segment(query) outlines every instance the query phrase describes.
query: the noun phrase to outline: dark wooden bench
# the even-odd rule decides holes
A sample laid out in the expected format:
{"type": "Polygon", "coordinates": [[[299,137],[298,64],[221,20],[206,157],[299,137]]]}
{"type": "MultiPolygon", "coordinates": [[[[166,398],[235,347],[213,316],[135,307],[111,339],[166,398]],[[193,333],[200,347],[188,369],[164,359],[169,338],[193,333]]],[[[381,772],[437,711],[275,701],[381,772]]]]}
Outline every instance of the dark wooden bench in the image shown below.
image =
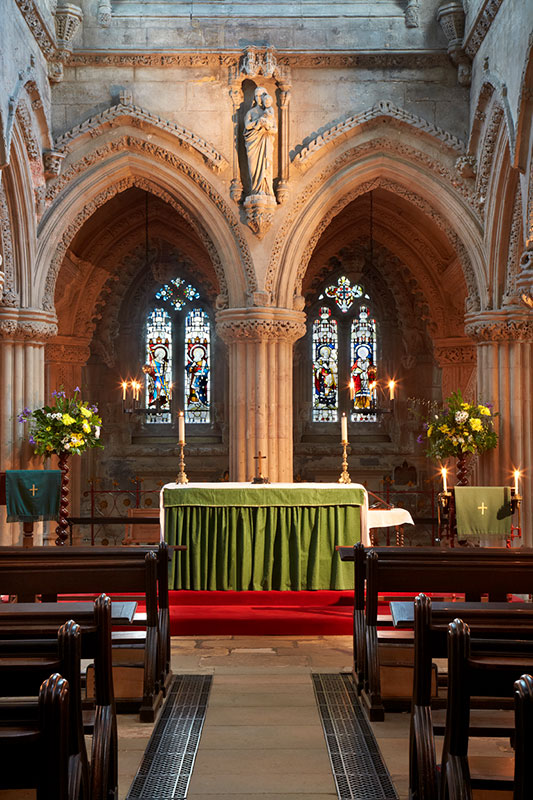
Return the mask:
{"type": "MultiPolygon", "coordinates": [[[[530,641],[522,643],[522,652],[509,656],[506,640],[499,647],[496,641],[490,641],[490,648],[482,652],[471,653],[470,628],[460,619],[451,622],[448,628],[448,647],[449,679],[446,724],[440,776],[441,787],[440,796],[452,800],[472,800],[472,789],[514,790],[515,765],[513,759],[496,758],[489,756],[468,756],[470,703],[472,697],[495,698],[513,698],[515,682],[520,681],[522,675],[533,671],[533,648],[530,641]]],[[[516,776],[520,783],[525,765],[520,763],[516,776]]],[[[520,745],[522,749],[524,729],[519,729],[520,745]]]]}
{"type": "Polygon", "coordinates": [[[5,789],[36,788],[37,800],[77,800],[69,790],[69,689],[67,680],[56,673],[44,681],[39,690],[36,712],[34,721],[21,723],[14,719],[11,724],[0,724],[0,745],[2,749],[2,768],[0,776],[0,785],[5,789]],[[32,771],[28,770],[28,763],[33,765],[32,771]],[[29,780],[34,784],[28,788],[29,780]]]}
{"type": "MultiPolygon", "coordinates": [[[[5,593],[29,595],[41,594],[44,600],[55,600],[60,595],[105,593],[143,593],[146,603],[146,632],[123,636],[122,643],[134,644],[142,637],[144,671],[142,697],[121,701],[123,710],[133,710],[140,707],[140,720],[152,722],[163,698],[164,673],[163,654],[164,648],[168,648],[167,639],[163,642],[160,635],[157,595],[158,588],[157,579],[158,559],[153,549],[144,550],[136,548],[35,547],[30,550],[19,548],[0,548],[0,585],[5,593]]],[[[162,611],[168,616],[168,588],[166,606],[162,611]]]]}
{"type": "MultiPolygon", "coordinates": [[[[94,660],[95,694],[93,703],[84,702],[83,719],[83,732],[92,737],[90,777],[91,800],[114,800],[118,795],[118,744],[112,668],[111,641],[112,604],[109,597],[101,595],[81,613],[78,607],[76,614],[81,634],[81,658],[94,660]]],[[[0,661],[10,659],[9,664],[13,665],[17,660],[41,658],[45,661],[55,657],[57,648],[58,613],[61,606],[65,605],[65,613],[71,610],[70,604],[45,604],[44,612],[32,616],[31,609],[22,616],[16,612],[16,604],[9,604],[0,617],[0,661]],[[58,611],[49,611],[49,605],[56,605],[58,611]]],[[[35,604],[42,608],[44,604],[35,604]]]]}
{"type": "Polygon", "coordinates": [[[531,755],[533,751],[533,679],[531,674],[524,674],[514,685],[515,717],[515,752],[514,791],[513,800],[530,800],[533,796],[533,771],[531,767],[531,755]]]}
{"type": "Polygon", "coordinates": [[[5,656],[0,657],[0,682],[2,699],[0,703],[0,747],[2,751],[2,769],[0,773],[0,787],[5,788],[38,788],[38,798],[63,796],[65,775],[70,798],[89,798],[89,766],[83,732],[81,696],[81,629],[75,622],[69,620],[57,630],[56,652],[29,656],[18,655],[10,658],[5,656]],[[46,794],[39,784],[49,782],[48,765],[33,748],[40,744],[48,757],[52,749],[58,749],[51,759],[54,765],[55,783],[61,786],[61,794],[46,794]],[[45,743],[41,734],[44,727],[42,716],[44,707],[48,706],[58,729],[52,742],[45,743]],[[68,701],[59,699],[53,689],[63,678],[68,689],[68,701]],[[50,694],[42,694],[41,685],[45,686],[49,678],[50,694]],[[66,719],[60,708],[67,705],[66,719]],[[26,699],[39,697],[38,702],[26,699]]]}
{"type": "MultiPolygon", "coordinates": [[[[409,751],[409,775],[410,797],[414,800],[438,800],[438,775],[434,740],[434,736],[444,734],[445,727],[441,712],[434,708],[438,704],[432,696],[431,687],[433,658],[447,658],[448,626],[455,616],[452,603],[432,603],[430,598],[422,594],[414,600],[414,672],[409,751]]],[[[472,645],[476,651],[485,652],[494,646],[500,654],[503,648],[508,656],[514,651],[522,651],[525,639],[533,655],[533,604],[496,604],[487,603],[473,604],[458,604],[461,616],[471,623],[473,636],[472,645]]],[[[479,737],[512,736],[514,732],[514,720],[512,711],[501,710],[504,703],[498,698],[495,708],[482,701],[471,715],[469,723],[469,735],[479,737]]]]}
{"type": "Polygon", "coordinates": [[[450,549],[427,547],[401,548],[390,547],[362,549],[356,548],[340,548],[340,558],[354,562],[356,573],[356,587],[354,595],[354,673],[361,692],[363,704],[371,720],[376,721],[384,719],[385,708],[408,708],[411,700],[388,698],[384,703],[381,691],[379,645],[387,643],[389,651],[412,647],[413,632],[408,630],[377,630],[385,622],[378,619],[378,595],[385,592],[405,593],[422,591],[432,593],[461,593],[475,600],[488,592],[493,600],[505,600],[508,592],[530,593],[533,586],[533,549],[477,548],[460,548],[450,549]],[[365,564],[366,594],[362,594],[361,564],[365,564]],[[364,602],[364,613],[360,607],[364,602]]]}

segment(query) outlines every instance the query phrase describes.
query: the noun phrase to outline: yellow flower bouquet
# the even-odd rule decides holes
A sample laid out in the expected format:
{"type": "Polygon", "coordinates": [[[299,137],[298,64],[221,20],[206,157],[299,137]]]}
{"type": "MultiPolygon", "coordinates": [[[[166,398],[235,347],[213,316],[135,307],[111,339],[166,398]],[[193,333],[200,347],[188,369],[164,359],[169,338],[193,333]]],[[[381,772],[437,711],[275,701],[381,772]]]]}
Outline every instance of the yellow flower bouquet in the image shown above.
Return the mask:
{"type": "Polygon", "coordinates": [[[90,406],[85,402],[81,400],[79,387],[76,387],[72,398],[68,398],[62,389],[53,392],[54,404],[32,411],[26,407],[18,417],[20,423],[29,422],[30,426],[29,442],[33,445],[35,454],[45,455],[67,453],[80,454],[91,447],[103,448],[100,435],[102,421],[95,406],[90,406]]]}
{"type": "Polygon", "coordinates": [[[493,427],[493,421],[496,414],[493,414],[489,405],[479,404],[470,404],[464,401],[460,392],[455,392],[447,399],[445,407],[430,414],[424,423],[425,435],[418,438],[420,442],[426,440],[428,456],[439,460],[450,456],[457,457],[468,453],[472,454],[481,453],[496,447],[498,439],[497,434],[493,427]]]}

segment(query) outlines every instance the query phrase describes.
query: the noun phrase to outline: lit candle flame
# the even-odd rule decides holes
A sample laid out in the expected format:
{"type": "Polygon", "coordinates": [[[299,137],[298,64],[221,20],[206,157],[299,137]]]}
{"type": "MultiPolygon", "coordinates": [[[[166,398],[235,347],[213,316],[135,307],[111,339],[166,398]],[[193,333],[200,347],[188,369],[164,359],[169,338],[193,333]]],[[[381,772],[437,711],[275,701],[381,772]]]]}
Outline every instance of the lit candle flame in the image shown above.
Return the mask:
{"type": "Polygon", "coordinates": [[[519,493],[519,480],[520,474],[521,474],[519,469],[515,469],[513,475],[514,473],[514,490],[516,495],[520,494],[519,493]]]}
{"type": "Polygon", "coordinates": [[[390,379],[388,383],[389,392],[390,398],[391,401],[395,399],[395,388],[396,382],[392,379],[390,379]]]}
{"type": "Polygon", "coordinates": [[[441,471],[443,486],[443,492],[446,493],[447,491],[447,468],[442,466],[441,471]]]}

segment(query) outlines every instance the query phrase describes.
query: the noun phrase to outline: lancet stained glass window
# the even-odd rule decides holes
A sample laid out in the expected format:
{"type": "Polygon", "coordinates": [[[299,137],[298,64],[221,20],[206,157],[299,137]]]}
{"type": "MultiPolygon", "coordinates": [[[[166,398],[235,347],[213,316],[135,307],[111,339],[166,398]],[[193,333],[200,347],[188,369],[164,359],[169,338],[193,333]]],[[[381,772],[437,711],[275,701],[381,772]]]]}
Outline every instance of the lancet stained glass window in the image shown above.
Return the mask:
{"type": "Polygon", "coordinates": [[[211,324],[209,315],[203,308],[190,305],[200,299],[200,294],[195,287],[178,277],[171,280],[156,292],[156,298],[161,304],[149,312],[146,319],[145,362],[143,369],[145,376],[145,408],[155,413],[146,414],[146,423],[172,423],[170,403],[171,394],[182,399],[178,401],[177,409],[184,408],[186,423],[209,423],[211,418],[211,324]],[[174,313],[183,311],[183,315],[174,313]]]}
{"type": "Polygon", "coordinates": [[[314,320],[312,333],[313,347],[313,422],[332,422],[338,420],[338,391],[337,387],[338,365],[338,342],[337,321],[331,317],[331,310],[325,306],[320,308],[319,319],[314,320]]]}
{"type": "Polygon", "coordinates": [[[338,279],[325,287],[318,297],[318,316],[312,323],[312,422],[336,422],[344,410],[351,422],[376,422],[379,416],[372,411],[377,405],[377,330],[375,318],[371,312],[370,298],[362,284],[352,282],[342,274],[338,279]]]}
{"type": "Polygon", "coordinates": [[[376,342],[376,321],[371,317],[367,306],[362,305],[359,310],[359,314],[353,321],[351,327],[350,346],[351,354],[350,396],[352,402],[351,417],[352,421],[376,421],[377,418],[375,414],[368,413],[376,405],[377,395],[376,342]],[[366,413],[358,413],[359,409],[364,409],[366,413]]]}
{"type": "Polygon", "coordinates": [[[146,402],[146,407],[157,411],[157,415],[151,415],[147,418],[152,422],[167,423],[171,421],[170,410],[170,402],[172,390],[172,325],[169,314],[163,309],[157,308],[149,313],[147,322],[146,343],[146,360],[143,371],[146,376],[145,394],[146,402]]]}
{"type": "Polygon", "coordinates": [[[210,389],[210,324],[208,316],[201,308],[195,308],[187,314],[185,324],[185,422],[209,422],[210,414],[210,405],[209,401],[210,389]]]}

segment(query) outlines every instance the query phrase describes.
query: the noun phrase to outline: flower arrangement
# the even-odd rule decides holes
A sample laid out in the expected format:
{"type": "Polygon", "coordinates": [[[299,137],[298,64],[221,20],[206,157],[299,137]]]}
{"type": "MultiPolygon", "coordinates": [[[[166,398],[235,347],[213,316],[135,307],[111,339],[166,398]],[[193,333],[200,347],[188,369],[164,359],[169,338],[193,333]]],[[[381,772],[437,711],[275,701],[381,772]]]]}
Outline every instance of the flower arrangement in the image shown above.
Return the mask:
{"type": "Polygon", "coordinates": [[[445,407],[430,414],[423,425],[427,435],[420,436],[418,440],[427,444],[427,455],[438,460],[447,457],[459,457],[467,453],[474,454],[481,453],[496,447],[498,438],[493,426],[493,420],[496,415],[492,413],[490,405],[479,404],[475,405],[465,402],[460,391],[454,393],[447,399],[445,407]]]}
{"type": "Polygon", "coordinates": [[[68,398],[62,389],[53,392],[52,396],[55,400],[54,404],[32,411],[26,407],[18,417],[20,423],[30,422],[30,432],[29,441],[34,447],[35,454],[45,455],[67,453],[80,454],[89,448],[98,447],[102,449],[103,445],[100,439],[100,433],[102,421],[98,414],[97,406],[90,406],[81,400],[79,387],[76,387],[72,398],[68,398]]]}

